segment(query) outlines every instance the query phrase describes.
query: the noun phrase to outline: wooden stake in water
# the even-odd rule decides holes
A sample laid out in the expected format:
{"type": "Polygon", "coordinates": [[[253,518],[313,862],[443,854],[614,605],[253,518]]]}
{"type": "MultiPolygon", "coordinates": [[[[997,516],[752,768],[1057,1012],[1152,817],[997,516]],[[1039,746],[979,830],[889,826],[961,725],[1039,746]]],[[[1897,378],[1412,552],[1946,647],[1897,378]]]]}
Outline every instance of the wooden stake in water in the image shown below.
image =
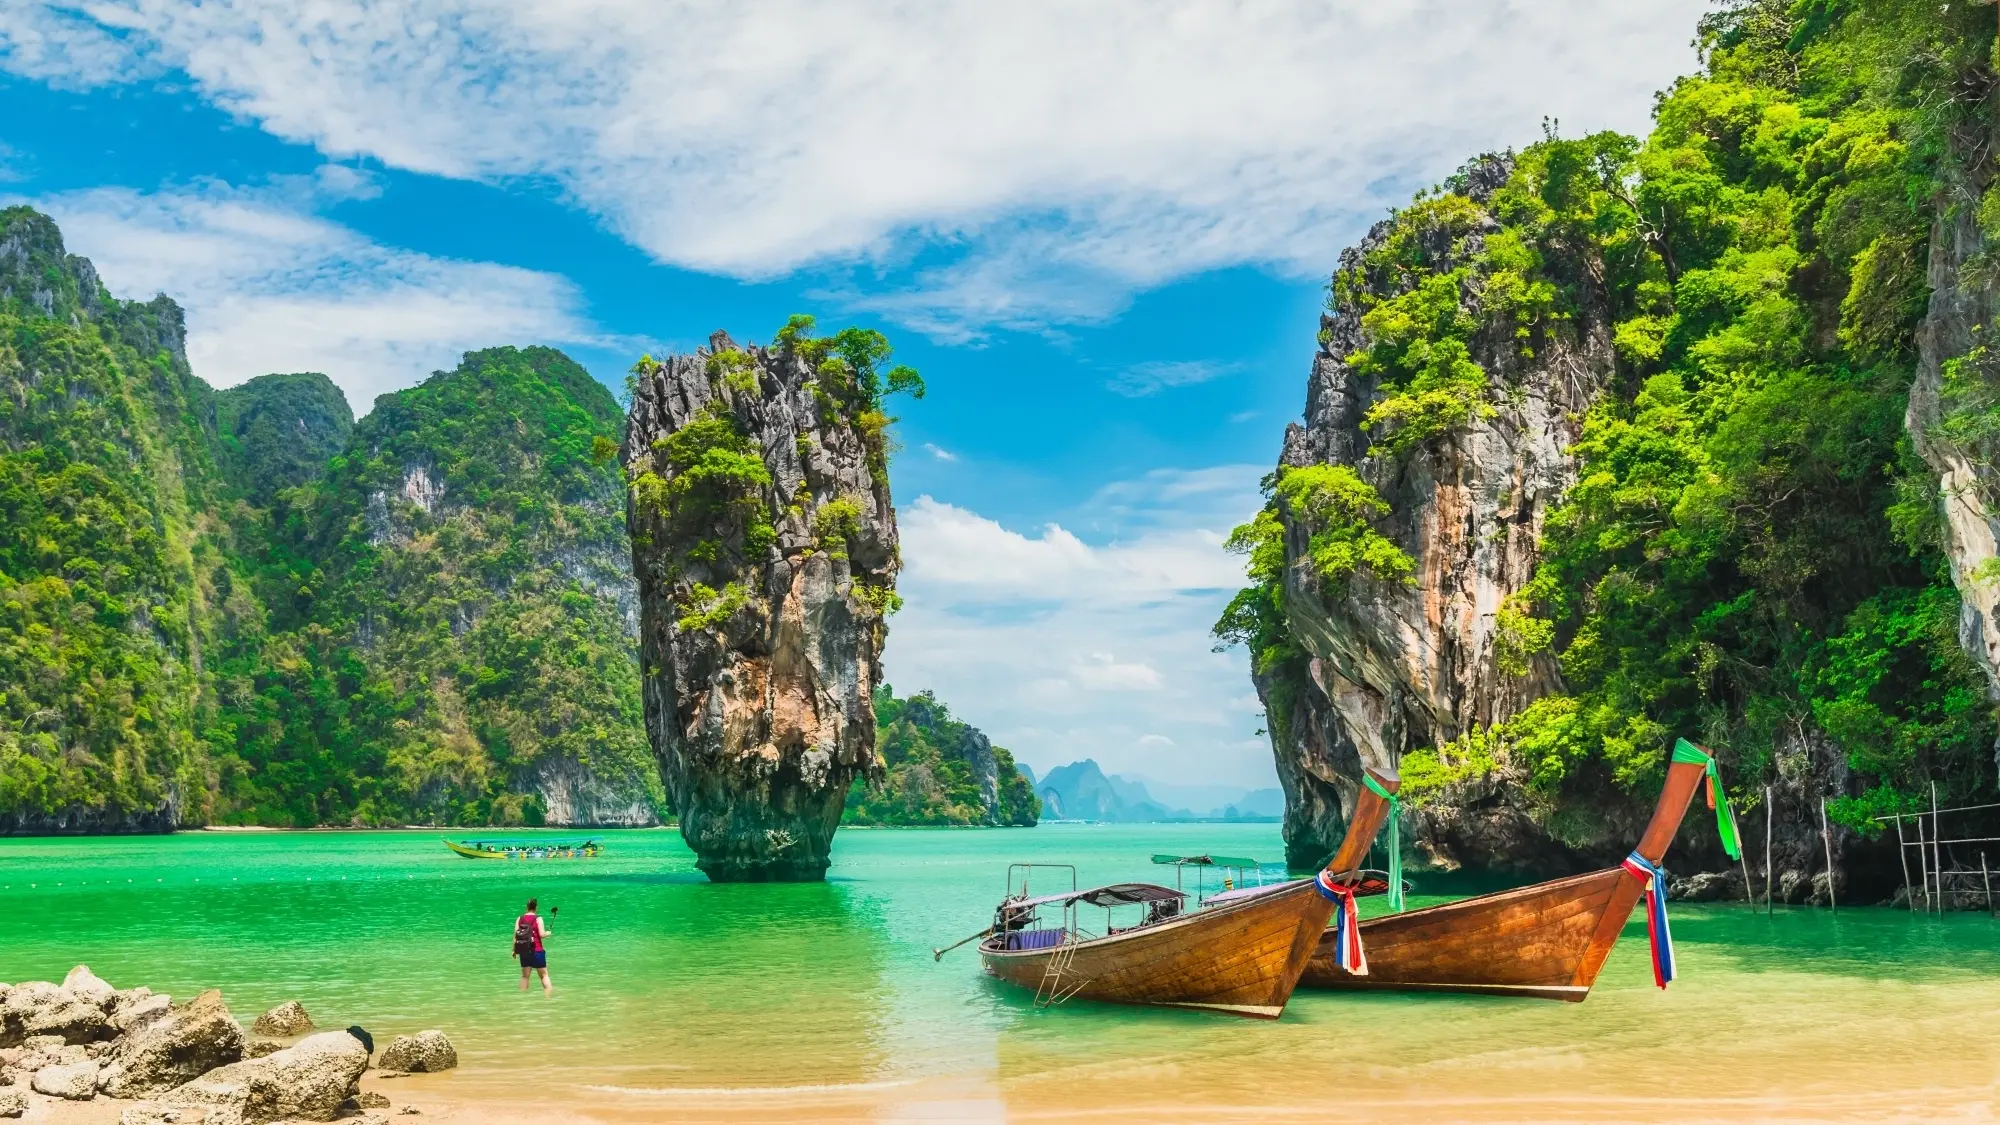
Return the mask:
{"type": "Polygon", "coordinates": [[[1773,877],[1772,866],[1772,823],[1775,806],[1772,786],[1766,785],[1766,840],[1765,859],[1767,916],[1773,912],[1772,881],[1773,877]]]}
{"type": "Polygon", "coordinates": [[[1732,804],[1729,808],[1729,813],[1734,834],[1739,843],[1738,856],[1745,884],[1746,902],[1754,905],[1754,894],[1747,866],[1747,849],[1740,846],[1743,836],[1741,831],[1740,822],[1736,815],[1735,808],[1732,804]]]}
{"type": "Polygon", "coordinates": [[[1931,901],[1929,863],[1929,853],[1925,836],[1925,826],[1920,814],[1914,817],[1918,838],[1916,845],[1920,866],[1919,872],[1924,902],[1924,910],[1927,914],[1931,908],[1931,901]]]}
{"type": "Polygon", "coordinates": [[[1982,850],[1981,855],[1981,870],[1989,913],[1994,914],[1994,905],[1990,879],[1987,867],[1986,855],[1982,850]]]}
{"type": "Polygon", "coordinates": [[[1936,910],[1941,915],[1945,905],[1944,886],[1943,881],[1944,873],[1941,857],[1941,831],[1936,786],[1934,780],[1931,784],[1933,816],[1931,840],[1933,851],[1933,869],[1936,873],[1937,885],[1936,910]]]}
{"type": "Polygon", "coordinates": [[[1899,858],[1901,862],[1905,885],[1906,896],[1910,910],[1914,913],[1916,909],[1915,891],[1911,884],[1907,861],[1907,848],[1902,815],[1898,813],[1896,820],[1899,844],[1899,858]]]}
{"type": "Polygon", "coordinates": [[[1829,904],[1831,912],[1837,913],[1837,905],[1835,889],[1835,869],[1831,847],[1830,830],[1826,809],[1826,802],[1823,795],[1820,801],[1823,843],[1825,847],[1827,865],[1829,904]]]}

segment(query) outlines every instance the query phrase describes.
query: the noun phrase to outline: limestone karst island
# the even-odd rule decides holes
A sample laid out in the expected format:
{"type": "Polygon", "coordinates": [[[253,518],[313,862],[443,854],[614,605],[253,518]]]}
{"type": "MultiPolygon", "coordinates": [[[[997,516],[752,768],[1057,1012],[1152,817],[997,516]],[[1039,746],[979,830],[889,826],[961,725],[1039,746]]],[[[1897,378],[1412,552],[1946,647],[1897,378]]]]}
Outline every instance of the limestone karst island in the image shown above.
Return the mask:
{"type": "Polygon", "coordinates": [[[2000,5],[1990,0],[1524,0],[1452,10],[1393,3],[627,5],[608,0],[277,4],[28,0],[0,7],[0,917],[0,1118],[49,1125],[593,1125],[693,1121],[1975,1122],[2000,1109],[2000,5]]]}

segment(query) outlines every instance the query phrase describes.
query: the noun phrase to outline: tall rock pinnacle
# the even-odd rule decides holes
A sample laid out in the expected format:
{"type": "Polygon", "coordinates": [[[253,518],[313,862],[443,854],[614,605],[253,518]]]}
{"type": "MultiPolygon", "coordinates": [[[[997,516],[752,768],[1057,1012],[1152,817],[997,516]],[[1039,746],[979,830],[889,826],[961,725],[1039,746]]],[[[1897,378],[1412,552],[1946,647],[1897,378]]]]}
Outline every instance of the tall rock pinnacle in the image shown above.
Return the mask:
{"type": "Polygon", "coordinates": [[[879,777],[872,701],[900,557],[886,471],[884,393],[922,388],[913,370],[878,370],[889,349],[879,333],[854,329],[814,339],[809,318],[794,317],[769,348],[737,345],[718,331],[705,349],[637,365],[624,448],[634,569],[640,591],[643,688],[647,729],[685,837],[704,872],[716,881],[813,880],[823,877],[847,790],[856,776],[879,777]]]}

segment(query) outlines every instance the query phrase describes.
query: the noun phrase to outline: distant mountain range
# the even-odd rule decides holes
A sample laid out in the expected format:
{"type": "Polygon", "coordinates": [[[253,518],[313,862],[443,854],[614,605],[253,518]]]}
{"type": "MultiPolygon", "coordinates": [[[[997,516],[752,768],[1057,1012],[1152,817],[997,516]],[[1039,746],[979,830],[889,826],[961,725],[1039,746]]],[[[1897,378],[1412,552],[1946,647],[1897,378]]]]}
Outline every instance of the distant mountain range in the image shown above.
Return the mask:
{"type": "Polygon", "coordinates": [[[1276,788],[1252,790],[1236,787],[1165,783],[1133,776],[1105,774],[1094,760],[1087,759],[1054,768],[1038,780],[1022,766],[1041,802],[1043,819],[1109,822],[1139,822],[1215,819],[1277,819],[1283,815],[1283,792],[1276,788]]]}

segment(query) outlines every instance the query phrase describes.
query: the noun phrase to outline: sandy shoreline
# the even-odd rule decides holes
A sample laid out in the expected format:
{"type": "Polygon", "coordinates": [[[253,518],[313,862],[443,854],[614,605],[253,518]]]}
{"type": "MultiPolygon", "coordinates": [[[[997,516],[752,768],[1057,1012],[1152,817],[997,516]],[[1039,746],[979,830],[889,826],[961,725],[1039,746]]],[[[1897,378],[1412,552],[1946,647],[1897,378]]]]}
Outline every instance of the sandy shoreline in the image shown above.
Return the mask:
{"type": "MultiPolygon", "coordinates": [[[[1004,1091],[980,1080],[947,1077],[826,1087],[671,1090],[602,1089],[586,1100],[507,1100],[469,1096],[445,1075],[379,1078],[370,1073],[361,1085],[390,1099],[392,1106],[341,1120],[444,1125],[636,1125],[643,1122],[849,1122],[904,1121],[1009,1122],[1249,1122],[1282,1123],[1456,1121],[1509,1125],[1537,1122],[1992,1122],[2000,1111],[2000,1085],[1992,1082],[1838,1091],[1803,1088],[1773,1097],[1704,1096],[1698,1088],[1660,1089],[1638,1081],[1625,1096],[1566,1096],[1558,1090],[1508,1089],[1504,1084],[1452,1082],[1424,1094],[1406,1097],[1350,1087],[1331,1095],[1321,1081],[1304,1072],[1251,1100],[1231,1105],[1227,1091],[1152,1086],[1079,1089],[1053,1074],[1004,1091]]],[[[116,1125],[123,1111],[146,1103],[105,1099],[65,1103],[39,1096],[22,1121],[39,1125],[116,1125]]]]}

